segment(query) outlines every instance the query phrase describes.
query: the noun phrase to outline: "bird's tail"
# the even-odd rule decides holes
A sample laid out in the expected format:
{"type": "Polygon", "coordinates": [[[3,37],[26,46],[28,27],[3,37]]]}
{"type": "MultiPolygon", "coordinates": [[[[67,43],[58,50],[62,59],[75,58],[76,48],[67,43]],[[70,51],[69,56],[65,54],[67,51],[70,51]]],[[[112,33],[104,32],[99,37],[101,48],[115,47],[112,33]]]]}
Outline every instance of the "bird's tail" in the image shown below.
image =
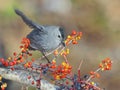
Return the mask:
{"type": "Polygon", "coordinates": [[[24,13],[17,9],[15,9],[15,13],[21,17],[26,24],[30,27],[35,29],[36,28],[42,30],[43,26],[41,25],[39,25],[35,23],[31,20],[27,18],[28,17],[24,15],[24,13]]]}

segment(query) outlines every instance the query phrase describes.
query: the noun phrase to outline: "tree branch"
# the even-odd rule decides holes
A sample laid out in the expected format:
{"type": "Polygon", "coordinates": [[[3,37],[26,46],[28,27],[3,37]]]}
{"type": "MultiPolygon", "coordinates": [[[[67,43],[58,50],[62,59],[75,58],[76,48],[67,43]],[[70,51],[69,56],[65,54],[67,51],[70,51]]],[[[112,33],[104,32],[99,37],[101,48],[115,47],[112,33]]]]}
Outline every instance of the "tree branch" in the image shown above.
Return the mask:
{"type": "MultiPolygon", "coordinates": [[[[23,70],[13,70],[5,68],[0,68],[0,74],[3,78],[18,82],[24,84],[32,86],[37,88],[38,81],[36,80],[37,78],[33,76],[32,75],[30,79],[28,79],[28,77],[30,74],[30,72],[23,70]]],[[[59,88],[59,87],[52,84],[47,81],[42,79],[41,81],[40,79],[40,89],[38,88],[38,90],[42,89],[40,90],[58,90],[59,88]]],[[[39,72],[38,74],[36,73],[37,76],[39,76],[39,72]]]]}

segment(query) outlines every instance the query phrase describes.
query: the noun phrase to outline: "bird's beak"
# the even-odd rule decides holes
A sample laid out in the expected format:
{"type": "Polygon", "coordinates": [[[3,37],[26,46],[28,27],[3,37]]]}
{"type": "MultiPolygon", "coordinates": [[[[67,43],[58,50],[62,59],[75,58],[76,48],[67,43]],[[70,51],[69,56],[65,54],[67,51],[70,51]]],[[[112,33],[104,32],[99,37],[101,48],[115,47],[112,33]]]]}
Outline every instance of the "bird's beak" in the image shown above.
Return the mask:
{"type": "Polygon", "coordinates": [[[63,48],[64,47],[66,46],[64,41],[62,41],[63,48]]]}

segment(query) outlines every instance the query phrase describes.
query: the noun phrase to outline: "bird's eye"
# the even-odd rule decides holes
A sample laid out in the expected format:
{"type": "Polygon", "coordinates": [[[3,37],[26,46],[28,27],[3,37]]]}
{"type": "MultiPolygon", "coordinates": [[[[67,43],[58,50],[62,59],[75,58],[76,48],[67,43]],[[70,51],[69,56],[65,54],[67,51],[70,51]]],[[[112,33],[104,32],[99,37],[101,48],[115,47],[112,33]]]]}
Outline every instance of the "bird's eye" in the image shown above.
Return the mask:
{"type": "Polygon", "coordinates": [[[58,38],[60,38],[60,35],[58,35],[58,38]]]}
{"type": "Polygon", "coordinates": [[[64,40],[66,38],[64,28],[62,27],[60,27],[59,30],[61,34],[60,37],[64,40]]]}

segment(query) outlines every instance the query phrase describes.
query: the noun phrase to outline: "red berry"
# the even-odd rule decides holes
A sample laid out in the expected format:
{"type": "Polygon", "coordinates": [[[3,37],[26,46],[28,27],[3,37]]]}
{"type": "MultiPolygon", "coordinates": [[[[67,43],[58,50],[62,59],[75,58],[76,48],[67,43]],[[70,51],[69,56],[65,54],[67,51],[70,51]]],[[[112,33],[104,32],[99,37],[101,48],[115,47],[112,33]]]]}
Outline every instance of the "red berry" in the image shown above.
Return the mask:
{"type": "Polygon", "coordinates": [[[92,71],[91,70],[90,74],[93,75],[96,73],[92,71]]]}
{"type": "Polygon", "coordinates": [[[5,66],[7,67],[9,65],[7,60],[4,65],[5,66]]]}
{"type": "Polygon", "coordinates": [[[64,71],[66,70],[62,69],[62,73],[66,72],[64,71]]]}
{"type": "Polygon", "coordinates": [[[0,58],[0,62],[3,62],[5,60],[2,58],[0,58]]]}
{"type": "Polygon", "coordinates": [[[13,67],[11,67],[12,72],[14,70],[16,69],[13,67]]]}
{"type": "Polygon", "coordinates": [[[32,53],[29,53],[29,56],[32,56],[32,53]]]}
{"type": "Polygon", "coordinates": [[[20,49],[24,47],[22,46],[20,46],[20,49]]]}
{"type": "Polygon", "coordinates": [[[72,32],[72,35],[76,35],[77,33],[74,29],[72,32]]]}
{"type": "Polygon", "coordinates": [[[17,62],[15,61],[13,61],[13,63],[15,66],[17,62]]]}
{"type": "Polygon", "coordinates": [[[67,82],[66,80],[66,84],[69,84],[68,80],[67,82]]]}
{"type": "Polygon", "coordinates": [[[22,53],[26,52],[25,48],[24,50],[23,48],[22,53]]]}
{"type": "Polygon", "coordinates": [[[32,76],[28,76],[28,79],[32,78],[30,77],[32,76]]]}
{"type": "Polygon", "coordinates": [[[31,82],[33,86],[34,82],[34,81],[31,82]]]}
{"type": "Polygon", "coordinates": [[[12,59],[15,61],[17,61],[17,58],[12,59]]]}
{"type": "Polygon", "coordinates": [[[0,62],[3,63],[1,64],[5,65],[5,61],[4,60],[0,62]]]}
{"type": "Polygon", "coordinates": [[[15,64],[12,62],[10,62],[9,65],[12,66],[15,64]]]}
{"type": "Polygon", "coordinates": [[[25,60],[21,59],[20,58],[20,62],[23,62],[25,60]]]}
{"type": "Polygon", "coordinates": [[[15,52],[12,54],[15,56],[18,54],[15,52]]]}
{"type": "Polygon", "coordinates": [[[81,36],[82,36],[82,32],[78,32],[78,35],[81,36]]]}
{"type": "Polygon", "coordinates": [[[78,43],[75,39],[74,41],[73,39],[72,44],[78,44],[78,43]]]}
{"type": "Polygon", "coordinates": [[[21,55],[19,57],[21,60],[23,56],[21,55]]]}

